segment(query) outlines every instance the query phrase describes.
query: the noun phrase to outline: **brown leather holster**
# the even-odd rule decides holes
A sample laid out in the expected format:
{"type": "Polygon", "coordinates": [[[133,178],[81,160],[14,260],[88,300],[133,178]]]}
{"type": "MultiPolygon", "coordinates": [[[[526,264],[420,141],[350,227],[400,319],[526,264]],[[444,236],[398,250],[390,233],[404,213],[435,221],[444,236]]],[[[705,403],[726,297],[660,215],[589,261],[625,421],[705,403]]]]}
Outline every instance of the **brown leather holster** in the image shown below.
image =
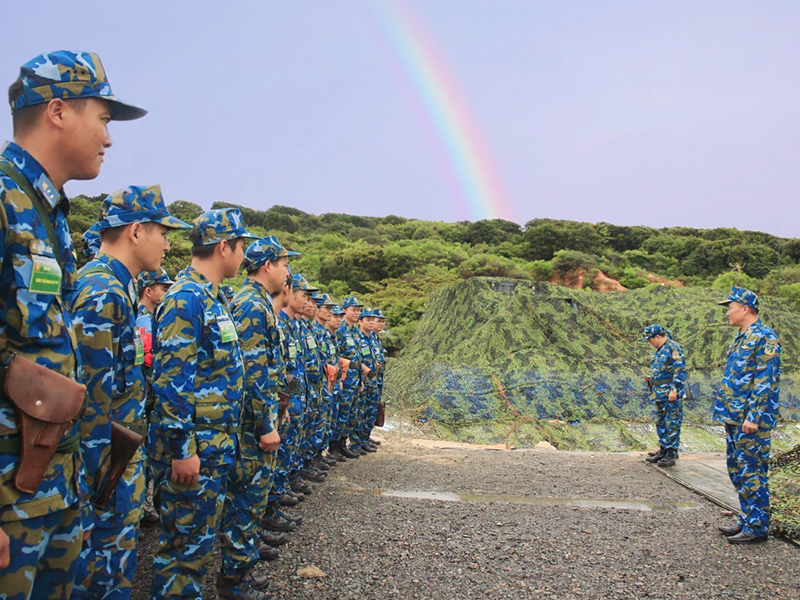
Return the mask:
{"type": "Polygon", "coordinates": [[[4,391],[15,407],[15,415],[20,438],[20,461],[15,476],[15,485],[20,492],[35,493],[47,471],[48,466],[64,434],[71,426],[82,409],[86,388],[73,380],[21,356],[14,355],[4,372],[4,391]]]}
{"type": "Polygon", "coordinates": [[[377,408],[377,414],[375,424],[376,427],[383,427],[385,422],[385,402],[379,402],[377,408]]]}
{"type": "Polygon", "coordinates": [[[278,417],[277,428],[281,427],[285,419],[287,413],[288,407],[290,401],[290,397],[288,393],[282,391],[278,391],[277,394],[279,399],[278,402],[278,417]]]}
{"type": "Polygon", "coordinates": [[[143,436],[112,420],[111,425],[111,448],[109,472],[104,487],[94,501],[96,507],[105,508],[112,496],[117,485],[135,454],[143,439],[143,436]]]}

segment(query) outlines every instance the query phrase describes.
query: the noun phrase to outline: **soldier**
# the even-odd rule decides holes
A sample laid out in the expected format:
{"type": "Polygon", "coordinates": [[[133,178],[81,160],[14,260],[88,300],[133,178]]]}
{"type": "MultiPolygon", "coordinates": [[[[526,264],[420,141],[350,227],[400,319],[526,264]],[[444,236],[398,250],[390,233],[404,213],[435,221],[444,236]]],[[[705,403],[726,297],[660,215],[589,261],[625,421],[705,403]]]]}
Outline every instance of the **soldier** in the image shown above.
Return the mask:
{"type": "Polygon", "coordinates": [[[656,427],[660,446],[658,450],[649,454],[646,460],[661,467],[669,467],[674,465],[678,457],[682,419],[682,401],[685,391],[687,377],[683,351],[680,345],[672,339],[671,332],[659,325],[648,325],[644,330],[643,340],[648,341],[656,350],[651,361],[651,375],[644,379],[655,398],[656,427]]]}
{"type": "Polygon", "coordinates": [[[343,312],[338,304],[333,303],[331,310],[331,316],[326,325],[328,336],[329,351],[335,371],[335,376],[332,387],[331,409],[328,439],[328,456],[338,462],[346,462],[346,458],[340,451],[340,435],[337,430],[340,410],[339,406],[344,376],[336,344],[336,335],[342,322],[343,312]]]}
{"type": "Polygon", "coordinates": [[[343,372],[343,384],[340,396],[339,413],[334,438],[339,440],[337,448],[341,454],[347,458],[357,458],[361,456],[362,452],[347,447],[347,438],[355,433],[351,428],[351,418],[358,410],[360,393],[363,389],[360,344],[357,343],[359,332],[357,324],[360,316],[360,309],[363,305],[353,296],[347,296],[342,303],[344,319],[336,335],[336,346],[343,372]]]}
{"type": "Polygon", "coordinates": [[[377,357],[372,339],[374,318],[373,310],[368,310],[361,312],[359,320],[359,335],[358,342],[360,346],[362,368],[363,372],[363,388],[358,411],[355,416],[351,416],[351,425],[355,433],[351,433],[351,451],[356,448],[364,453],[376,452],[377,446],[370,442],[370,434],[377,416],[378,388],[377,370],[378,366],[377,357]]]}
{"type": "Polygon", "coordinates": [[[337,460],[332,457],[323,456],[323,451],[328,448],[331,440],[331,426],[336,404],[335,391],[338,387],[339,367],[334,338],[327,325],[332,318],[332,309],[335,305],[327,294],[323,294],[318,301],[319,307],[312,327],[323,363],[323,368],[325,376],[322,387],[322,421],[317,439],[319,443],[314,461],[314,465],[318,468],[323,469],[329,468],[336,464],[337,460]]]}
{"type": "Polygon", "coordinates": [[[218,587],[219,597],[224,598],[257,599],[267,597],[262,586],[255,590],[248,582],[246,575],[260,558],[270,559],[277,557],[277,550],[261,543],[257,532],[261,517],[266,509],[275,465],[275,454],[281,442],[277,429],[279,377],[283,366],[276,315],[273,310],[272,295],[278,293],[285,285],[288,274],[289,257],[300,255],[284,248],[273,235],[253,242],[245,252],[244,264],[247,271],[247,278],[229,306],[240,335],[245,367],[245,386],[240,453],[229,479],[222,522],[220,529],[222,565],[218,587]]]}
{"type": "Polygon", "coordinates": [[[324,414],[322,392],[325,376],[323,357],[312,327],[317,312],[320,297],[314,292],[307,301],[296,323],[300,331],[300,338],[307,381],[308,402],[302,430],[302,439],[301,462],[299,474],[303,479],[316,482],[321,482],[325,480],[328,464],[320,465],[315,463],[317,452],[323,450],[323,437],[324,414]]]}
{"type": "Polygon", "coordinates": [[[739,496],[741,513],[736,523],[718,527],[731,544],[747,544],[767,541],[769,528],[769,504],[768,471],[772,428],[776,425],[779,415],[779,390],[781,370],[780,343],[777,334],[760,320],[758,296],[750,290],[734,286],[727,299],[718,303],[727,307],[726,314],[729,324],[740,329],[729,350],[721,384],[715,405],[713,419],[725,424],[727,465],[730,478],[739,496]]]}
{"type": "Polygon", "coordinates": [[[37,56],[22,66],[19,77],[9,88],[15,142],[7,142],[0,155],[0,366],[5,372],[5,389],[0,389],[0,589],[4,596],[16,598],[67,598],[72,592],[83,534],[80,516],[83,469],[79,448],[77,417],[83,398],[83,390],[76,382],[79,365],[69,306],[74,294],[76,263],[66,216],[70,206],[62,188],[67,181],[97,178],[105,152],[112,144],[107,128],[109,121],[137,119],[147,112],[121,102],[114,96],[99,57],[94,53],[59,51],[37,56]],[[29,429],[41,426],[54,431],[62,443],[33,448],[24,442],[15,415],[28,422],[29,429]],[[29,384],[20,389],[15,385],[17,368],[30,370],[32,360],[36,376],[47,383],[44,396],[33,397],[29,384]],[[52,419],[56,406],[63,422],[44,425],[16,408],[30,402],[46,406],[52,419]],[[31,468],[31,461],[40,463],[41,469],[31,468]]]}
{"type": "Polygon", "coordinates": [[[83,547],[73,598],[129,598],[136,567],[136,550],[145,492],[144,454],[139,447],[143,435],[146,386],[144,373],[145,351],[137,323],[135,280],[142,271],[159,269],[169,247],[167,232],[171,229],[189,229],[189,225],[171,216],[166,208],[159,186],[131,186],[108,196],[103,201],[99,224],[101,246],[97,257],[82,268],[79,274],[77,295],[71,310],[81,363],[80,378],[87,388],[87,401],[80,425],[81,449],[85,465],[89,502],[84,508],[86,527],[91,528],[91,535],[83,547]],[[123,453],[130,455],[128,462],[114,458],[123,453]],[[134,436],[113,428],[120,425],[134,436]]]}
{"type": "MultiPolygon", "coordinates": [[[[385,370],[385,350],[382,343],[381,335],[385,329],[385,315],[377,308],[373,310],[374,319],[373,324],[373,334],[371,338],[377,363],[378,397],[378,403],[383,403],[383,386],[385,370]]],[[[369,442],[375,446],[379,446],[381,442],[370,437],[369,442]]],[[[375,416],[377,419],[377,409],[375,416]]]]}
{"type": "Polygon", "coordinates": [[[235,291],[232,286],[228,285],[220,285],[220,290],[229,306],[235,294],[235,291]]]}
{"type": "Polygon", "coordinates": [[[244,380],[243,359],[235,324],[219,288],[223,279],[235,276],[243,259],[243,239],[255,237],[245,230],[241,212],[235,208],[208,211],[195,220],[189,235],[193,245],[191,265],[181,272],[157,309],[153,375],[154,406],[149,425],[147,446],[154,482],[160,501],[161,534],[153,562],[152,597],[159,598],[178,596],[200,598],[206,572],[212,559],[217,528],[224,501],[227,478],[235,460],[244,380]]]}

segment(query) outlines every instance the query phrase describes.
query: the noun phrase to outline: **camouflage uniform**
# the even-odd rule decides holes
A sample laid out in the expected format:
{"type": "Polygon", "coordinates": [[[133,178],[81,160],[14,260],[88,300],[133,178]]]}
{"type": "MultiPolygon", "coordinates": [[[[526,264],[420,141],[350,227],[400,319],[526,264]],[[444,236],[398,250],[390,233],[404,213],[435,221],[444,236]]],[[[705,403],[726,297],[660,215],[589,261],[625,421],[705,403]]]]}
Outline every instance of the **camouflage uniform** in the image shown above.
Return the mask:
{"type": "MultiPolygon", "coordinates": [[[[372,338],[373,332],[359,332],[358,342],[360,346],[361,362],[370,369],[370,373],[363,376],[364,389],[361,393],[361,401],[357,418],[352,422],[356,432],[356,442],[354,442],[351,434],[351,446],[366,448],[368,444],[371,431],[374,425],[377,414],[378,394],[378,388],[377,357],[372,338]]],[[[361,318],[373,317],[372,311],[368,310],[362,313],[361,318]]]]}
{"type": "MultiPolygon", "coordinates": [[[[245,371],[245,378],[240,455],[230,476],[221,528],[222,574],[238,580],[259,560],[257,537],[257,529],[263,514],[266,510],[276,462],[276,452],[263,452],[259,446],[260,437],[273,431],[277,424],[278,390],[284,367],[281,351],[281,338],[270,294],[262,284],[248,277],[231,303],[230,308],[240,334],[245,371]]],[[[245,266],[252,271],[269,261],[300,254],[286,250],[273,236],[253,242],[245,254],[245,266]]],[[[235,588],[240,593],[245,589],[235,588]]]]}
{"type": "MultiPolygon", "coordinates": [[[[745,532],[760,536],[767,535],[769,527],[769,504],[768,471],[772,428],[776,425],[779,415],[779,390],[781,370],[780,343],[777,334],[759,320],[743,331],[737,334],[729,350],[721,384],[714,408],[714,420],[725,424],[727,465],[730,478],[739,496],[742,514],[741,523],[745,532]],[[759,426],[756,432],[749,434],[743,433],[742,424],[746,420],[759,426]]],[[[738,302],[758,309],[758,300],[754,292],[734,287],[731,296],[720,304],[738,302]]]]}
{"type": "Polygon", "coordinates": [[[99,223],[94,223],[90,228],[86,230],[82,236],[82,240],[84,244],[83,254],[90,259],[94,257],[99,251],[101,242],[100,237],[99,223]]]}
{"type": "MultiPolygon", "coordinates": [[[[12,175],[0,171],[0,366],[5,367],[15,353],[75,380],[80,366],[68,307],[73,297],[76,272],[74,250],[66,218],[70,205],[62,190],[56,189],[42,166],[18,144],[8,143],[2,150],[0,161],[12,175]],[[61,285],[47,286],[33,285],[32,273],[45,273],[53,284],[58,279],[61,285]]],[[[78,423],[67,431],[36,492],[24,493],[15,488],[14,479],[19,461],[19,438],[13,404],[0,389],[0,526],[10,539],[10,566],[0,570],[0,591],[5,598],[67,598],[71,595],[82,539],[80,500],[86,491],[81,456],[78,450],[78,423]]],[[[133,118],[145,114],[139,108],[134,116],[113,96],[100,60],[95,54],[60,51],[36,57],[21,67],[20,76],[24,93],[11,104],[12,112],[46,102],[53,98],[102,97],[111,103],[114,119],[133,118]]]]}
{"type": "MultiPolygon", "coordinates": [[[[321,451],[328,447],[331,437],[331,430],[336,404],[335,392],[338,389],[336,385],[330,386],[326,375],[321,386],[321,422],[319,430],[315,437],[319,442],[316,450],[321,451]]],[[[332,333],[321,323],[314,322],[312,328],[323,364],[338,370],[338,358],[332,333]]]]}
{"type": "Polygon", "coordinates": [[[322,356],[311,324],[303,318],[299,318],[296,322],[300,339],[307,383],[308,395],[307,408],[302,430],[301,468],[310,464],[318,452],[324,449],[323,429],[324,425],[322,390],[324,375],[322,356]]]}
{"type": "MultiPolygon", "coordinates": [[[[161,532],[153,563],[152,597],[200,597],[206,572],[212,559],[217,528],[224,502],[227,479],[237,453],[241,403],[244,383],[243,359],[235,324],[217,287],[190,265],[180,273],[156,311],[156,342],[153,371],[155,403],[148,430],[147,448],[160,501],[161,532]],[[193,485],[171,481],[171,460],[190,458],[196,454],[201,462],[198,483],[193,485]]],[[[246,232],[238,208],[205,212],[193,224],[201,232],[203,246],[240,237],[254,237],[246,232]]]]}
{"type": "MultiPolygon", "coordinates": [[[[116,487],[108,506],[99,509],[90,503],[103,491],[110,464],[112,420],[139,434],[144,434],[144,408],[146,385],[143,369],[145,354],[137,320],[135,281],[125,265],[111,256],[100,254],[80,271],[76,298],[71,310],[81,361],[80,379],[87,387],[87,405],[81,421],[81,449],[85,463],[89,502],[84,508],[92,532],[81,553],[81,562],[73,596],[77,598],[126,598],[130,596],[136,565],[136,548],[145,490],[144,453],[140,447],[116,487]]],[[[189,228],[186,224],[168,214],[159,186],[142,187],[132,186],[106,197],[103,204],[99,230],[139,222],[155,222],[169,228],[189,228]]]]}
{"type": "Polygon", "coordinates": [[[664,335],[668,337],[663,345],[655,351],[651,361],[651,390],[655,399],[656,428],[661,448],[672,456],[677,456],[680,443],[680,434],[682,422],[682,401],[685,391],[687,376],[683,351],[680,345],[672,339],[669,331],[658,325],[650,325],[645,330],[645,339],[649,339],[657,335],[664,335]],[[673,401],[669,401],[669,395],[673,390],[677,392],[678,398],[673,401]]]}
{"type": "MultiPolygon", "coordinates": [[[[344,319],[336,335],[336,346],[339,357],[351,361],[344,380],[339,400],[339,412],[334,436],[344,440],[347,436],[352,436],[355,432],[351,430],[351,416],[358,411],[360,390],[362,378],[360,345],[358,341],[360,334],[356,325],[349,325],[344,319]]],[[[348,296],[342,303],[342,309],[352,306],[363,306],[352,296],[348,296]]]]}

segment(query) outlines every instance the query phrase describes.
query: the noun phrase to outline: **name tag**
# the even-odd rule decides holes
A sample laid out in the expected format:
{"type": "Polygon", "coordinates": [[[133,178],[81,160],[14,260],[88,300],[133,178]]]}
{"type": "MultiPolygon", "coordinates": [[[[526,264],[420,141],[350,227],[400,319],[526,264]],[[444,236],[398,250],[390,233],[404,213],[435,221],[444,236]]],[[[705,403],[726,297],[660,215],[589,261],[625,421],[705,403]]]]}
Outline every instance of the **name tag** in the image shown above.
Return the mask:
{"type": "Polygon", "coordinates": [[[36,293],[56,295],[60,293],[62,277],[62,271],[57,261],[53,258],[32,254],[33,266],[29,290],[36,293]]]}
{"type": "Polygon", "coordinates": [[[331,355],[332,353],[332,355],[336,353],[336,350],[334,344],[329,342],[328,345],[328,350],[331,355]]]}
{"type": "Polygon", "coordinates": [[[238,340],[238,336],[235,325],[231,320],[226,317],[224,317],[217,320],[217,323],[220,329],[221,341],[225,343],[238,340]]]}
{"type": "Polygon", "coordinates": [[[306,342],[308,347],[313,350],[317,349],[317,345],[313,336],[314,335],[307,335],[306,338],[306,342]]]}
{"type": "Polygon", "coordinates": [[[295,344],[296,343],[292,341],[289,345],[289,355],[290,359],[295,359],[297,356],[297,349],[295,344]]]}
{"type": "Polygon", "coordinates": [[[279,335],[279,339],[281,343],[283,343],[285,339],[285,334],[282,327],[278,327],[279,335]]]}
{"type": "Polygon", "coordinates": [[[369,357],[370,355],[370,350],[368,346],[362,346],[361,348],[361,352],[362,356],[369,357]]]}
{"type": "Polygon", "coordinates": [[[135,351],[135,357],[134,366],[139,366],[144,364],[144,359],[145,357],[143,340],[142,340],[140,332],[137,330],[134,335],[135,351]]]}
{"type": "Polygon", "coordinates": [[[346,340],[347,346],[352,347],[355,345],[353,340],[351,337],[347,337],[346,340]]]}

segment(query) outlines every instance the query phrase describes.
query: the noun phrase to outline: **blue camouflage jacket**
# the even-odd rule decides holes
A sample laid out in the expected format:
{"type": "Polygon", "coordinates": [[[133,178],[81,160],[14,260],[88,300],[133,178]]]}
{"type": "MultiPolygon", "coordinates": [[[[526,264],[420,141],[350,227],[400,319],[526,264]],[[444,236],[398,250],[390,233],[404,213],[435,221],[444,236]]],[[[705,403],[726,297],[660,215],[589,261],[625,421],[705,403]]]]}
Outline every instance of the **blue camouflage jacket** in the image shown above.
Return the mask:
{"type": "MultiPolygon", "coordinates": [[[[134,281],[126,267],[117,259],[102,254],[84,266],[79,273],[77,295],[71,311],[81,359],[80,379],[87,387],[87,403],[81,423],[81,447],[86,467],[87,486],[91,497],[102,492],[110,461],[111,421],[115,421],[144,434],[144,405],[146,385],[143,369],[144,350],[136,320],[136,294],[134,281]]],[[[138,449],[134,461],[142,460],[142,450],[138,449]]]]}
{"type": "Polygon", "coordinates": [[[339,357],[346,359],[351,361],[346,377],[345,382],[349,385],[360,385],[362,372],[360,367],[361,361],[361,351],[359,339],[360,331],[356,325],[349,325],[344,319],[336,333],[336,346],[339,357]]]}
{"type": "Polygon", "coordinates": [[[372,332],[370,338],[378,367],[377,372],[377,377],[379,384],[383,383],[385,367],[385,351],[379,336],[376,332],[372,332]]]}
{"type": "MultiPolygon", "coordinates": [[[[261,436],[273,431],[277,420],[277,395],[280,371],[282,363],[280,335],[277,326],[271,298],[264,285],[248,277],[242,287],[235,295],[230,305],[230,309],[239,330],[245,370],[245,390],[242,423],[244,436],[261,436]]],[[[251,440],[257,446],[258,440],[251,440]]]]}
{"type": "Polygon", "coordinates": [[[759,320],[742,332],[738,333],[729,349],[726,364],[714,409],[714,420],[729,424],[741,425],[746,419],[758,425],[760,429],[769,430],[775,426],[779,417],[779,390],[781,371],[781,347],[777,334],[759,320]]]}
{"type": "Polygon", "coordinates": [[[673,390],[677,391],[680,399],[683,395],[687,379],[686,367],[682,347],[670,337],[653,355],[651,363],[651,377],[653,391],[658,398],[665,397],[673,390]],[[657,381],[666,381],[658,385],[657,381]]]}
{"type": "Polygon", "coordinates": [[[363,333],[359,329],[357,340],[361,357],[361,363],[367,366],[370,370],[369,374],[363,376],[364,384],[370,386],[374,387],[378,385],[377,362],[377,358],[375,354],[373,344],[371,338],[372,332],[363,333]]]}
{"type": "MultiPolygon", "coordinates": [[[[79,360],[69,307],[73,296],[76,271],[75,255],[66,217],[69,211],[69,202],[62,192],[56,190],[41,165],[27,152],[15,143],[8,143],[0,154],[0,160],[9,165],[32,186],[49,213],[59,247],[55,249],[48,239],[47,230],[31,199],[11,178],[0,172],[0,366],[7,365],[13,354],[18,354],[73,379],[77,379],[79,360]],[[32,284],[33,274],[43,269],[50,272],[56,269],[61,273],[60,292],[32,284]]],[[[80,452],[55,454],[39,488],[33,495],[17,491],[13,482],[19,458],[18,453],[0,453],[0,522],[37,517],[75,505],[86,492],[80,452]]],[[[13,405],[0,388],[0,438],[19,439],[13,405]]],[[[77,436],[79,428],[77,423],[65,433],[65,439],[77,436]]]]}
{"type": "Polygon", "coordinates": [[[213,284],[190,265],[180,273],[155,312],[156,340],[154,345],[153,388],[155,401],[148,433],[148,453],[151,458],[166,462],[198,455],[203,464],[233,464],[238,441],[244,380],[243,362],[236,326],[228,310],[226,301],[213,284]]]}
{"type": "Polygon", "coordinates": [[[320,350],[310,323],[304,319],[302,318],[296,320],[296,324],[302,345],[303,358],[305,367],[306,377],[310,388],[316,393],[324,378],[320,350]]]}
{"type": "Polygon", "coordinates": [[[304,413],[306,406],[307,385],[302,350],[302,346],[299,336],[298,330],[295,325],[295,319],[291,318],[282,310],[279,314],[279,321],[283,328],[287,353],[286,367],[287,379],[287,387],[292,400],[294,414],[304,413]]]}

